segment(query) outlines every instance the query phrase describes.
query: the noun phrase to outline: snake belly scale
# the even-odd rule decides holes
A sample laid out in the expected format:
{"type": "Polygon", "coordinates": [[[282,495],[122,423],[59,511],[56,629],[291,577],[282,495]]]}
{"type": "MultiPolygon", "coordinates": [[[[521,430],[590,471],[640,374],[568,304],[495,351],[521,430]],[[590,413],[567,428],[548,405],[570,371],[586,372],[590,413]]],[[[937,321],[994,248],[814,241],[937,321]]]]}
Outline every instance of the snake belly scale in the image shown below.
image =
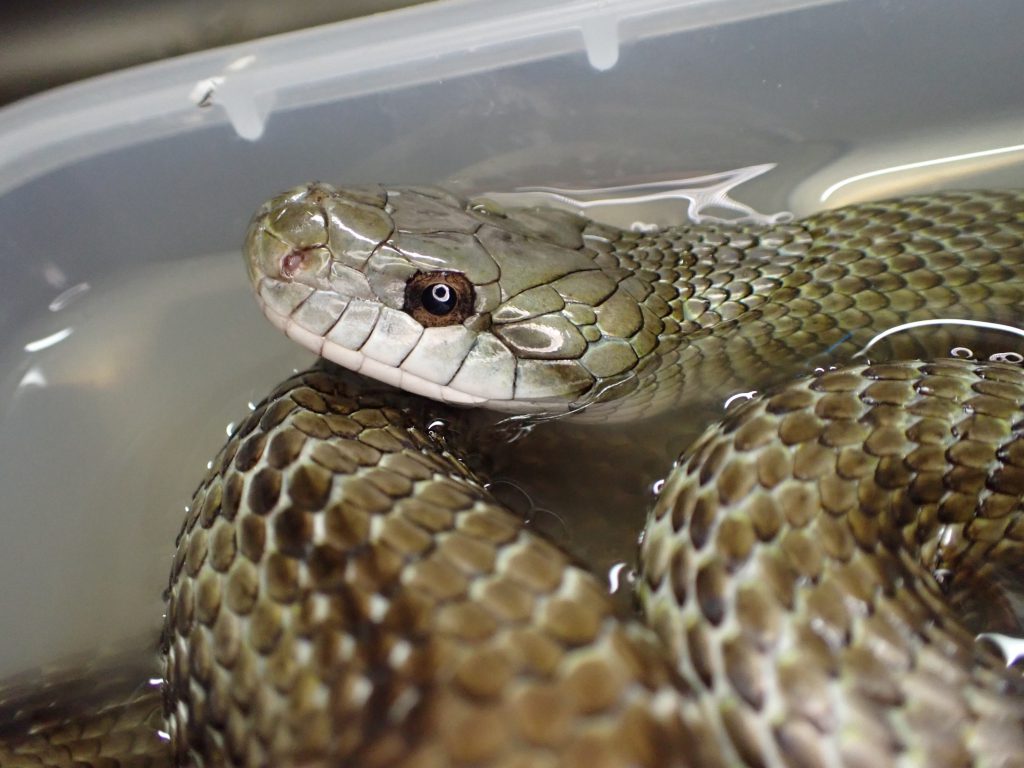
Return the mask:
{"type": "MultiPolygon", "coordinates": [[[[288,335],[333,361],[385,382],[376,386],[327,362],[282,384],[237,428],[201,483],[177,542],[162,645],[165,681],[130,722],[149,729],[158,710],[169,742],[134,739],[135,758],[104,745],[104,729],[47,724],[27,735],[0,731],[0,765],[478,766],[1024,766],[1024,680],[977,633],[1020,633],[1020,583],[1024,529],[1024,371],[1013,364],[944,359],[848,363],[857,350],[894,325],[924,320],[1014,323],[1024,302],[1024,196],[1010,192],[947,193],[851,207],[772,227],[692,226],[645,234],[622,232],[561,211],[508,209],[434,190],[337,189],[317,183],[280,195],[257,212],[247,242],[249,272],[264,313],[288,335]],[[392,390],[388,384],[453,404],[615,423],[660,414],[681,403],[700,405],[740,387],[770,391],[732,409],[681,457],[667,479],[642,535],[637,595],[646,621],[620,615],[600,580],[494,500],[471,461],[470,429],[430,430],[435,418],[458,426],[461,410],[392,390]],[[826,361],[819,373],[792,381],[794,367],[826,361]]],[[[943,325],[931,337],[891,338],[891,355],[918,358],[960,337],[943,325]]]]}

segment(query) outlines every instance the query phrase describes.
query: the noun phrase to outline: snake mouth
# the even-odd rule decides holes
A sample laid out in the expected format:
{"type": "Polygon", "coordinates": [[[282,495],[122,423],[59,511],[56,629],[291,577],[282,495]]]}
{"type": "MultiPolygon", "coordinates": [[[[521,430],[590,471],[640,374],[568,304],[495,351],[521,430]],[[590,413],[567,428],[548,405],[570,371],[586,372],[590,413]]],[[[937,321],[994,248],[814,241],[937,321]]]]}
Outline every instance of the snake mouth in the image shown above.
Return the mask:
{"type": "Polygon", "coordinates": [[[266,318],[289,338],[318,356],[352,371],[360,373],[390,386],[451,405],[481,407],[510,414],[541,415],[562,414],[580,409],[589,391],[573,401],[538,398],[531,400],[487,396],[475,393],[464,388],[442,383],[407,366],[380,359],[373,354],[381,354],[378,345],[365,345],[358,349],[352,349],[323,334],[312,331],[298,320],[295,312],[280,312],[266,300],[280,285],[265,281],[265,288],[257,294],[257,303],[266,318]]]}
{"type": "Polygon", "coordinates": [[[267,319],[287,336],[305,348],[326,359],[352,371],[364,374],[385,384],[416,394],[453,405],[470,406],[483,406],[501,410],[501,401],[494,401],[443,385],[396,366],[389,365],[371,357],[361,349],[350,349],[322,335],[315,333],[302,325],[290,314],[280,313],[264,301],[262,294],[257,297],[261,309],[267,319]]]}

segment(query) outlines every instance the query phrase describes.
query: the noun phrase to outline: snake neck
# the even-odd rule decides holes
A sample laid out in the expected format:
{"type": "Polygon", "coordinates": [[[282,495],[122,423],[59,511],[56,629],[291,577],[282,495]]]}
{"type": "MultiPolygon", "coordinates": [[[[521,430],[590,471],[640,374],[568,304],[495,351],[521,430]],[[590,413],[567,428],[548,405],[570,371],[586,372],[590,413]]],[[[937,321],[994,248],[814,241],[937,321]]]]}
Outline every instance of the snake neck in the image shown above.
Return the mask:
{"type": "Polygon", "coordinates": [[[772,300],[784,286],[783,279],[808,262],[807,254],[813,242],[813,234],[801,222],[772,226],[733,226],[723,224],[682,226],[649,234],[626,232],[604,249],[597,245],[595,259],[605,271],[619,278],[621,287],[634,295],[641,304],[666,322],[661,337],[691,334],[738,318],[772,300]]]}
{"type": "MultiPolygon", "coordinates": [[[[827,211],[796,222],[771,226],[691,225],[644,234],[599,229],[583,235],[598,264],[639,307],[644,327],[633,339],[640,363],[605,381],[590,404],[595,414],[612,413],[614,418],[649,416],[675,406],[699,404],[713,391],[715,399],[774,384],[816,367],[843,363],[869,346],[881,334],[911,324],[959,321],[1013,324],[1024,301],[1024,196],[1011,192],[967,192],[906,198],[827,211]]],[[[936,357],[960,344],[985,345],[979,329],[952,322],[928,326],[926,333],[898,334],[886,340],[886,359],[936,357]]]]}

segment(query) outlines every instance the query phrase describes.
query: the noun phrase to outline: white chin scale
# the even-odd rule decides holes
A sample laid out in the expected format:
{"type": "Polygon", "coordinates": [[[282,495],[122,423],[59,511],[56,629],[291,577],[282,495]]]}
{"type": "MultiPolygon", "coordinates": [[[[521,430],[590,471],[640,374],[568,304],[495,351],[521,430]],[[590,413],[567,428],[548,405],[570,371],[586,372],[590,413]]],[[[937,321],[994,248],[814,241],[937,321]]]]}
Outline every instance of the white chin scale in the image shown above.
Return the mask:
{"type": "Polygon", "coordinates": [[[367,356],[363,352],[349,349],[320,335],[303,328],[290,317],[280,314],[259,300],[262,311],[269,321],[286,335],[307,349],[345,368],[362,374],[405,391],[450,404],[461,405],[487,405],[501,410],[502,402],[473,395],[428,380],[392,365],[384,364],[367,356]]]}

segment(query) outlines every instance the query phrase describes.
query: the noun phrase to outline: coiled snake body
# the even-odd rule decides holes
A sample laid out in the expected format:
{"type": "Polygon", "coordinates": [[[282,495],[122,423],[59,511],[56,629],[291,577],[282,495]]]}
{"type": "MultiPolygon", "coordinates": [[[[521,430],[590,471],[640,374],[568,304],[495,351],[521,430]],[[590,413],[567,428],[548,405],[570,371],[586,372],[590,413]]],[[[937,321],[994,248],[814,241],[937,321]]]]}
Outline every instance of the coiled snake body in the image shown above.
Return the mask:
{"type": "MultiPolygon", "coordinates": [[[[437,416],[457,424],[458,410],[363,381],[328,364],[284,382],[233,434],[198,490],[176,546],[164,635],[163,717],[173,756],[155,739],[130,741],[138,755],[119,764],[294,766],[1024,766],[1024,680],[975,635],[983,631],[1019,632],[1024,452],[1024,371],[1012,364],[949,359],[842,364],[897,324],[939,321],[924,334],[885,337],[892,357],[935,355],[983,323],[1014,323],[1024,302],[1024,194],[950,193],[851,207],[772,227],[694,226],[643,234],[621,232],[563,212],[501,209],[434,190],[335,189],[315,183],[273,199],[256,215],[247,240],[248,269],[265,314],[289,335],[343,366],[430,398],[521,413],[613,422],[665,414],[671,405],[719,402],[731,391],[779,386],[808,364],[821,370],[733,408],[676,463],[648,519],[642,540],[637,592],[647,623],[618,615],[600,581],[494,500],[464,454],[468,431],[427,429],[437,416]]],[[[101,729],[48,726],[0,744],[0,765],[102,763],[101,729]]]]}

